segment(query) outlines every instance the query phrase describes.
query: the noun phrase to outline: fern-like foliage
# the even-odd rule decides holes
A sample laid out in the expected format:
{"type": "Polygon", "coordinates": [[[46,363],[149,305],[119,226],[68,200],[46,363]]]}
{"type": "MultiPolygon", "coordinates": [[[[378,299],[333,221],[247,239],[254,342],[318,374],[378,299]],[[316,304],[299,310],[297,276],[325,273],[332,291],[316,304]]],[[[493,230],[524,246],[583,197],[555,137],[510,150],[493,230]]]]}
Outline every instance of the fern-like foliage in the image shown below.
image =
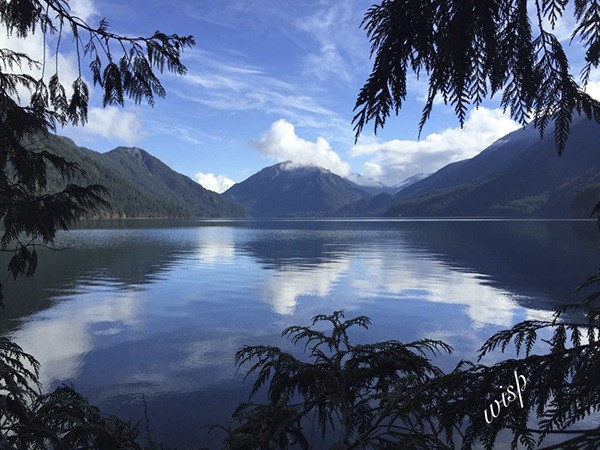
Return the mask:
{"type": "Polygon", "coordinates": [[[367,122],[373,122],[375,131],[384,126],[388,117],[402,107],[407,95],[407,76],[409,72],[427,76],[429,89],[419,126],[420,132],[430,116],[437,96],[452,105],[462,127],[470,108],[479,106],[485,98],[499,94],[502,105],[516,121],[524,125],[531,120],[543,135],[550,119],[555,122],[555,143],[559,155],[564,151],[573,114],[582,114],[600,123],[600,103],[585,92],[591,69],[597,67],[600,61],[600,3],[596,0],[574,0],[574,19],[577,25],[571,38],[582,46],[586,55],[586,63],[578,83],[571,73],[568,59],[562,44],[552,32],[557,21],[566,11],[568,0],[535,0],[532,17],[528,9],[528,2],[522,0],[468,1],[460,0],[428,1],[384,0],[368,9],[362,24],[370,40],[373,69],[357,98],[353,122],[357,139],[367,122]]]}
{"type": "Polygon", "coordinates": [[[121,448],[134,450],[143,448],[139,442],[140,433],[138,428],[113,416],[105,416],[95,407],[89,404],[87,399],[68,386],[62,386],[50,393],[41,395],[38,377],[39,364],[34,358],[26,353],[16,344],[5,338],[0,338],[0,448],[33,449],[77,449],[81,448],[114,449],[121,448]]]}
{"type": "Polygon", "coordinates": [[[331,448],[339,449],[362,448],[369,446],[387,447],[401,441],[406,448],[446,447],[442,442],[429,432],[429,424],[419,420],[422,408],[411,410],[395,421],[389,421],[388,396],[394,393],[405,392],[442,375],[442,371],[430,362],[429,357],[441,352],[449,353],[453,350],[441,341],[421,340],[409,343],[394,341],[356,345],[351,343],[349,331],[352,327],[368,328],[370,320],[362,315],[345,321],[343,310],[329,315],[314,316],[311,326],[293,326],[284,330],[283,334],[295,344],[304,344],[307,360],[302,360],[274,346],[245,346],[237,352],[235,360],[238,368],[247,367],[247,377],[254,377],[251,397],[266,386],[268,402],[263,404],[249,402],[241,404],[235,412],[229,427],[219,427],[227,431],[224,448],[310,448],[313,430],[319,432],[324,441],[333,441],[331,448]]]}
{"type": "MultiPolygon", "coordinates": [[[[399,392],[389,397],[392,418],[401,417],[408,410],[421,409],[424,404],[432,405],[424,417],[435,424],[433,433],[440,438],[444,437],[449,445],[459,444],[462,449],[484,448],[491,449],[501,447],[498,441],[501,432],[512,436],[511,448],[598,448],[600,444],[600,429],[589,420],[600,411],[600,392],[598,388],[598,376],[600,372],[600,309],[597,305],[598,292],[594,292],[579,302],[562,306],[556,310],[553,320],[520,322],[508,330],[496,333],[486,341],[480,350],[480,360],[493,351],[504,351],[510,346],[516,351],[518,359],[506,359],[491,366],[461,362],[454,371],[420,385],[409,392],[399,392]],[[519,394],[520,400],[514,403],[499,404],[511,384],[515,388],[517,376],[524,388],[519,394]],[[543,447],[549,437],[562,443],[543,447]],[[539,339],[547,348],[546,352],[534,346],[539,339]],[[492,404],[494,409],[493,417],[490,408],[492,404]]],[[[600,278],[598,274],[588,280],[587,289],[600,278]]]]}
{"type": "MultiPolygon", "coordinates": [[[[514,449],[559,448],[590,449],[600,447],[600,429],[591,419],[600,412],[600,307],[596,304],[600,294],[596,290],[577,302],[558,308],[553,319],[521,322],[490,337],[480,349],[479,363],[462,361],[450,373],[442,373],[429,359],[440,352],[451,352],[451,347],[439,341],[423,340],[405,344],[395,341],[357,345],[352,344],[348,332],[352,326],[368,327],[369,319],[363,316],[344,321],[342,311],[314,317],[312,326],[292,326],[282,332],[296,344],[303,343],[308,359],[304,361],[274,346],[245,347],[236,352],[237,367],[247,367],[247,377],[254,377],[250,401],[241,404],[234,413],[229,426],[220,428],[227,432],[223,448],[311,448],[315,446],[313,432],[318,431],[330,449],[373,448],[432,448],[491,449],[509,446],[514,449]],[[505,352],[509,347],[515,350],[518,359],[507,359],[490,366],[481,364],[482,358],[494,351],[505,352]],[[269,400],[264,404],[252,402],[252,397],[264,389],[269,400]],[[329,332],[316,326],[321,322],[330,323],[329,332]],[[515,394],[512,399],[505,394],[511,391],[515,394]],[[543,351],[540,344],[547,346],[547,351],[543,351]]],[[[589,278],[578,290],[579,295],[595,286],[600,280],[599,273],[589,278]]]]}

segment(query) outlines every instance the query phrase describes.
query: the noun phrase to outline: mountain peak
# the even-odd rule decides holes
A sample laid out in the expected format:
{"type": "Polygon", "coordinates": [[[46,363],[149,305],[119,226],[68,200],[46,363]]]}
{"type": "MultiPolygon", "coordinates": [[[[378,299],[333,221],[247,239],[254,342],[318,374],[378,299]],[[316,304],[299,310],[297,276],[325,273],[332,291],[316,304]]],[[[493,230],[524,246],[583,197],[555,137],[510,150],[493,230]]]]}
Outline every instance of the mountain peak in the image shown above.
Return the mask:
{"type": "MultiPolygon", "coordinates": [[[[248,215],[242,207],[215,193],[208,191],[188,177],[172,170],[165,164],[142,149],[135,147],[118,147],[108,152],[101,153],[79,147],[70,140],[57,136],[50,136],[46,144],[52,153],[77,163],[86,173],[86,183],[105,185],[109,192],[107,199],[113,208],[109,211],[98,211],[98,217],[125,218],[192,218],[225,217],[243,217],[248,215]]],[[[61,177],[51,178],[50,182],[59,187],[64,186],[64,181],[61,177]]]]}
{"type": "Polygon", "coordinates": [[[302,170],[302,169],[315,171],[314,170],[325,172],[330,172],[330,170],[324,167],[313,164],[305,164],[296,162],[289,160],[278,164],[283,170],[302,170]]]}
{"type": "Polygon", "coordinates": [[[332,215],[340,208],[348,203],[362,198],[368,195],[365,191],[358,186],[323,167],[302,165],[291,161],[286,161],[263,169],[245,180],[231,187],[225,194],[248,209],[254,217],[303,216],[315,216],[332,215]]]}
{"type": "Polygon", "coordinates": [[[393,186],[397,192],[410,186],[420,181],[425,178],[432,174],[426,173],[418,173],[405,179],[401,182],[393,186]]]}
{"type": "Polygon", "coordinates": [[[111,151],[111,152],[115,152],[123,154],[128,156],[131,157],[137,158],[151,156],[148,152],[138,147],[129,147],[119,146],[112,150],[111,151]]]}
{"type": "Polygon", "coordinates": [[[364,176],[355,172],[348,174],[345,178],[358,185],[363,187],[382,188],[387,187],[381,182],[373,178],[364,176]]]}
{"type": "Polygon", "coordinates": [[[272,179],[274,179],[285,173],[286,176],[304,176],[310,173],[333,173],[324,167],[313,165],[307,165],[288,160],[267,167],[263,169],[256,174],[258,176],[263,176],[272,179]]]}
{"type": "Polygon", "coordinates": [[[164,164],[159,160],[146,151],[138,147],[128,147],[120,146],[106,153],[107,155],[116,156],[124,159],[133,161],[134,163],[143,168],[151,174],[155,171],[156,165],[160,166],[164,164]]]}

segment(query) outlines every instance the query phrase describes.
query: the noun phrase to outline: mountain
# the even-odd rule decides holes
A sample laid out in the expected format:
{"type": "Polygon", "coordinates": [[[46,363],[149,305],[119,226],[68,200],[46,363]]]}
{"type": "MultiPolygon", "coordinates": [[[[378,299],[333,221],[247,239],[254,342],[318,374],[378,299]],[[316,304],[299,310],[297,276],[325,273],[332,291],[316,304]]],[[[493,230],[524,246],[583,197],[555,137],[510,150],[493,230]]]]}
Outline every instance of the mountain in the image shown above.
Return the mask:
{"type": "Polygon", "coordinates": [[[383,216],[391,207],[395,205],[394,197],[391,193],[385,193],[364,197],[348,204],[336,211],[336,216],[347,217],[358,217],[383,216]]]}
{"type": "Polygon", "coordinates": [[[229,198],[242,205],[255,217],[304,216],[322,216],[331,215],[347,204],[369,195],[364,189],[348,180],[337,175],[324,168],[312,166],[297,166],[289,160],[266,168],[253,175],[244,181],[233,186],[223,194],[229,198]]]}
{"type": "Polygon", "coordinates": [[[357,185],[362,189],[371,194],[376,195],[382,193],[393,193],[397,191],[397,189],[393,187],[385,185],[379,181],[370,177],[366,177],[356,173],[351,173],[344,177],[348,180],[357,185]]]}
{"type": "Polygon", "coordinates": [[[560,158],[555,149],[553,124],[549,125],[542,140],[538,131],[532,126],[517,130],[502,138],[473,158],[448,165],[432,175],[398,192],[393,199],[394,205],[385,214],[389,216],[486,217],[515,217],[560,218],[588,217],[600,196],[600,125],[578,116],[573,122],[565,151],[560,158]]]}
{"type": "Polygon", "coordinates": [[[432,174],[426,173],[419,173],[407,178],[401,182],[393,186],[393,192],[397,193],[401,190],[405,189],[410,186],[427,177],[432,174]]]}
{"type": "Polygon", "coordinates": [[[337,211],[337,215],[342,216],[362,217],[377,216],[383,216],[389,209],[395,205],[397,201],[393,194],[398,192],[408,187],[429,176],[429,174],[419,173],[408,178],[392,187],[388,187],[384,190],[374,191],[368,191],[374,195],[368,197],[364,197],[346,205],[337,211]]]}
{"type": "MultiPolygon", "coordinates": [[[[59,136],[50,136],[43,144],[48,150],[80,165],[86,171],[86,177],[78,175],[68,182],[82,185],[103,184],[109,191],[108,200],[114,211],[104,213],[101,217],[120,218],[194,218],[243,217],[248,215],[244,208],[219,194],[207,190],[191,179],[174,171],[158,159],[140,148],[120,147],[106,153],[101,153],[77,146],[72,140],[59,136]]],[[[55,191],[64,187],[66,183],[55,173],[50,178],[49,190],[55,191]]]]}

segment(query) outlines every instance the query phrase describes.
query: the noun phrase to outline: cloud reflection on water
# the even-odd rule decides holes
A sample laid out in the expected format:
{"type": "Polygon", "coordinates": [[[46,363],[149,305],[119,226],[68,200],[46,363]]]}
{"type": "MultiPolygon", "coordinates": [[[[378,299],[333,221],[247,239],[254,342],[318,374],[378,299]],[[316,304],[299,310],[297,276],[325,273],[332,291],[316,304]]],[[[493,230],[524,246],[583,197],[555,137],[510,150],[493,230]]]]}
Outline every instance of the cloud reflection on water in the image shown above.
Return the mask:
{"type": "Polygon", "coordinates": [[[220,264],[231,262],[234,256],[235,251],[233,229],[226,227],[215,227],[211,228],[201,228],[198,239],[197,250],[197,255],[201,263],[207,266],[213,266],[220,264]]]}
{"type": "Polygon", "coordinates": [[[506,327],[514,323],[514,314],[520,307],[514,299],[514,294],[492,286],[487,277],[458,268],[450,266],[433,255],[424,253],[416,254],[404,248],[394,252],[371,252],[362,263],[363,271],[356,271],[351,280],[357,296],[365,298],[416,298],[426,301],[466,306],[466,312],[476,326],[491,324],[506,327]]]}
{"type": "Polygon", "coordinates": [[[335,286],[341,275],[350,269],[350,259],[343,258],[341,259],[322,263],[314,266],[303,268],[283,267],[274,273],[267,275],[262,283],[262,294],[266,302],[271,305],[272,309],[276,314],[287,315],[293,314],[300,296],[307,295],[326,297],[335,286]]]}
{"type": "MultiPolygon", "coordinates": [[[[167,402],[171,395],[238,386],[241,380],[234,379],[233,354],[242,345],[265,344],[284,345],[278,336],[284,326],[304,323],[313,315],[346,308],[348,315],[365,314],[375,319],[366,339],[438,337],[455,342],[462,339],[461,356],[481,346],[483,334],[527,318],[549,317],[543,299],[556,300],[542,289],[554,292],[556,283],[572,288],[570,279],[554,278],[543,264],[548,254],[541,251],[545,242],[576,235],[556,225],[541,224],[539,232],[522,234],[524,225],[430,224],[371,224],[278,223],[138,230],[83,230],[70,236],[74,250],[49,254],[23,296],[35,293],[13,337],[42,362],[42,382],[47,386],[73,381],[94,400],[110,405],[140,402],[141,392],[167,402]],[[515,247],[525,256],[515,259],[515,247]]],[[[557,273],[563,276],[584,271],[581,261],[582,249],[570,245],[554,249],[557,273]]]]}
{"type": "Polygon", "coordinates": [[[16,332],[13,337],[25,351],[34,355],[41,365],[40,378],[41,385],[48,386],[56,381],[71,380],[79,375],[86,354],[94,349],[96,335],[116,335],[126,328],[136,327],[139,323],[139,292],[129,291],[115,297],[112,293],[108,295],[80,295],[76,300],[66,299],[35,317],[16,332]]]}

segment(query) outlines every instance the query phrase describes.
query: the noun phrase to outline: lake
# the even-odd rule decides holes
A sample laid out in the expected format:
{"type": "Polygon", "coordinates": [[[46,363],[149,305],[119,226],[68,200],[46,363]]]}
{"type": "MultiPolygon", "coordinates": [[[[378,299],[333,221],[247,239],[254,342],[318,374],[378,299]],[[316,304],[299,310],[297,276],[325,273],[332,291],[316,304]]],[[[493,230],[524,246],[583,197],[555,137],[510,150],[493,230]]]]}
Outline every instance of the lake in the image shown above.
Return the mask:
{"type": "Polygon", "coordinates": [[[273,344],[291,350],[289,343],[279,337],[282,329],[290,325],[307,324],[313,315],[344,309],[347,317],[366,315],[372,319],[372,328],[352,334],[358,343],[390,339],[405,341],[426,337],[442,339],[454,346],[456,354],[436,359],[441,367],[450,368],[461,358],[473,359],[486,336],[526,319],[550,317],[552,308],[571,299],[571,291],[598,267],[599,231],[594,221],[499,221],[475,220],[437,221],[401,220],[145,221],[93,221],[60,236],[57,244],[63,251],[41,251],[38,271],[33,278],[6,283],[5,308],[0,323],[2,330],[41,362],[41,380],[46,390],[70,382],[104,411],[140,422],[145,429],[144,397],[149,427],[155,437],[170,445],[184,448],[194,445],[217,447],[223,435],[216,432],[207,435],[207,424],[227,421],[237,403],[246,399],[250,388],[232,364],[235,351],[244,345],[273,344]]]}

